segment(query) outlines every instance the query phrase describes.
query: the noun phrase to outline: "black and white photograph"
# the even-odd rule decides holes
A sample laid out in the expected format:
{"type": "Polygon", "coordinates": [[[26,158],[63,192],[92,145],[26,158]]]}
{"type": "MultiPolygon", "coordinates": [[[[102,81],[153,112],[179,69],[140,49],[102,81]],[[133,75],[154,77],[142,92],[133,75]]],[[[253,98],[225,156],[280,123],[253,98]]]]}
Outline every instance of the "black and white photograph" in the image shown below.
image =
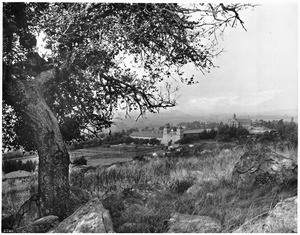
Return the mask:
{"type": "Polygon", "coordinates": [[[1,233],[297,233],[298,155],[298,21],[299,4],[295,1],[263,1],[249,2],[183,1],[76,1],[1,1],[1,56],[2,140],[1,233]]]}

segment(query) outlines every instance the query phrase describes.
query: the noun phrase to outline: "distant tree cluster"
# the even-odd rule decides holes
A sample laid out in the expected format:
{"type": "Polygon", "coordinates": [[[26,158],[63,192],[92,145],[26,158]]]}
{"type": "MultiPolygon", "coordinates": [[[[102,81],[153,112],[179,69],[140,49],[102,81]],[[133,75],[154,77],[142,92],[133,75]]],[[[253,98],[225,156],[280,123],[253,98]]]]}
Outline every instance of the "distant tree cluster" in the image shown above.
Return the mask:
{"type": "Polygon", "coordinates": [[[122,144],[129,144],[133,143],[139,145],[144,145],[148,144],[153,145],[159,145],[160,141],[159,140],[155,138],[149,139],[132,138],[123,132],[117,132],[110,135],[105,136],[103,139],[97,138],[91,139],[86,141],[82,141],[78,143],[75,143],[74,146],[76,149],[92,147],[101,146],[115,145],[122,144]]]}
{"type": "Polygon", "coordinates": [[[37,164],[37,163],[38,162],[29,160],[24,163],[20,160],[5,160],[2,164],[2,171],[6,174],[15,171],[22,170],[30,172],[35,171],[37,164]]]}
{"type": "Polygon", "coordinates": [[[213,128],[211,131],[204,130],[204,131],[200,133],[196,136],[186,136],[176,142],[176,143],[183,144],[188,144],[193,142],[196,141],[202,140],[215,139],[215,138],[217,134],[217,130],[216,132],[213,128]]]}
{"type": "Polygon", "coordinates": [[[283,122],[283,120],[281,120],[277,122],[276,126],[276,130],[281,140],[291,142],[296,148],[298,144],[298,125],[294,122],[283,122]]]}
{"type": "Polygon", "coordinates": [[[160,145],[160,140],[159,140],[155,138],[147,139],[143,139],[137,138],[139,139],[130,138],[132,139],[132,143],[136,144],[137,145],[149,145],[147,144],[154,145],[160,145]]]}
{"type": "Polygon", "coordinates": [[[298,145],[298,127],[297,123],[293,122],[285,122],[281,119],[282,120],[269,122],[262,121],[260,125],[273,129],[272,131],[263,133],[264,134],[257,135],[256,141],[259,142],[263,143],[270,142],[284,142],[282,141],[289,143],[290,146],[297,147],[298,145]]]}
{"type": "Polygon", "coordinates": [[[249,132],[245,129],[240,127],[236,128],[237,127],[231,127],[228,125],[224,125],[219,127],[216,137],[216,140],[219,141],[228,142],[238,140],[239,142],[243,142],[247,140],[247,135],[249,135],[249,132]]]}
{"type": "Polygon", "coordinates": [[[238,141],[240,144],[248,142],[254,139],[258,143],[266,143],[271,142],[273,143],[286,142],[289,146],[296,147],[298,146],[298,127],[297,123],[293,122],[284,122],[281,118],[281,120],[266,121],[260,120],[257,126],[264,127],[271,129],[271,131],[266,131],[266,132],[249,137],[249,133],[246,129],[242,128],[229,127],[228,125],[220,125],[216,138],[217,141],[229,142],[232,141],[238,141]]]}
{"type": "Polygon", "coordinates": [[[128,144],[132,143],[136,144],[141,145],[145,144],[156,145],[160,144],[160,141],[155,138],[149,139],[133,138],[127,135],[125,135],[121,133],[115,133],[111,135],[106,137],[103,139],[101,144],[108,144],[112,145],[121,144],[128,144]]]}

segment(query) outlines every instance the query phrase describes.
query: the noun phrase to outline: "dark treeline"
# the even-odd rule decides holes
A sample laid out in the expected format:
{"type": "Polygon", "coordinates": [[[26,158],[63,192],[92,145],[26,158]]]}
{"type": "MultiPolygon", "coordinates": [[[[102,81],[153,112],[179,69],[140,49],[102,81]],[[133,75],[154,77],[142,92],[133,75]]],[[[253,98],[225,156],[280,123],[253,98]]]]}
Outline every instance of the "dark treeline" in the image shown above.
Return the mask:
{"type": "Polygon", "coordinates": [[[242,144],[254,139],[256,142],[261,143],[273,142],[274,143],[283,142],[287,142],[290,146],[294,147],[298,147],[298,126],[294,121],[288,122],[283,122],[283,120],[275,121],[265,121],[261,120],[259,124],[260,127],[265,127],[271,129],[261,134],[250,135],[248,130],[244,128],[239,127],[237,128],[222,124],[218,126],[218,132],[213,129],[209,132],[205,131],[195,136],[187,136],[176,142],[182,144],[188,144],[197,141],[201,140],[214,139],[221,142],[227,142],[236,141],[242,144]]]}
{"type": "Polygon", "coordinates": [[[2,164],[2,171],[6,174],[15,171],[22,170],[30,172],[35,171],[37,164],[37,163],[38,162],[29,160],[24,163],[20,160],[5,160],[2,164]]]}
{"type": "Polygon", "coordinates": [[[216,140],[221,141],[227,142],[234,141],[239,141],[240,143],[244,143],[250,139],[254,138],[256,142],[262,143],[271,142],[288,142],[291,146],[296,147],[298,146],[298,125],[294,122],[283,122],[283,119],[278,121],[261,121],[259,126],[268,128],[271,130],[264,133],[254,135],[249,135],[249,133],[246,129],[242,128],[236,128],[227,126],[229,125],[224,125],[219,127],[218,132],[216,136],[216,140]]]}
{"type": "Polygon", "coordinates": [[[77,149],[91,147],[101,146],[105,146],[106,147],[110,145],[125,144],[129,144],[133,143],[139,145],[147,144],[154,145],[159,145],[160,141],[159,140],[155,138],[149,139],[138,139],[132,138],[126,134],[122,132],[117,132],[115,133],[110,134],[112,135],[108,135],[101,139],[102,138],[96,138],[85,141],[82,141],[78,143],[75,143],[74,146],[77,149]]]}

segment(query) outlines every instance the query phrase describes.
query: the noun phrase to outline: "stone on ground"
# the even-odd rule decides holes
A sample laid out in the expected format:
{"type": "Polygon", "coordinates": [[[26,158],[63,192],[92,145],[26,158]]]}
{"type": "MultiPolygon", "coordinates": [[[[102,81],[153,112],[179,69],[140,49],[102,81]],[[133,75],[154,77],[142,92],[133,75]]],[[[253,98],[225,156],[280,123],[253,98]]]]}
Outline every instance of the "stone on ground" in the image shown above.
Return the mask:
{"type": "Polygon", "coordinates": [[[102,233],[113,232],[113,228],[111,218],[108,210],[105,209],[99,199],[94,199],[79,208],[70,216],[64,220],[54,229],[50,232],[57,233],[102,233]]]}
{"type": "Polygon", "coordinates": [[[297,197],[293,197],[284,200],[276,205],[273,209],[269,211],[266,217],[262,218],[257,218],[253,220],[248,221],[239,228],[232,232],[237,233],[297,233],[297,197]]]}
{"type": "Polygon", "coordinates": [[[240,158],[238,162],[235,166],[233,171],[232,178],[233,182],[239,187],[245,187],[260,186],[260,185],[273,183],[274,184],[280,184],[293,181],[297,182],[297,164],[294,160],[281,155],[269,149],[263,149],[259,150],[252,150],[247,152],[240,158]]]}

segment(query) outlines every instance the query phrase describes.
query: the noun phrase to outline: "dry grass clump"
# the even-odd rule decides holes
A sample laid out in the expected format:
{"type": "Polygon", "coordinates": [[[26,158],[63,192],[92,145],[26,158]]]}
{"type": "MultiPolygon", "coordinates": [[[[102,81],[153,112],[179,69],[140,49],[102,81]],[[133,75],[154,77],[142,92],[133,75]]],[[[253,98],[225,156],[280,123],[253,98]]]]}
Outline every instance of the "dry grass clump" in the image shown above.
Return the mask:
{"type": "MultiPolygon", "coordinates": [[[[235,165],[244,152],[243,148],[237,148],[233,150],[224,149],[212,155],[203,156],[199,153],[195,154],[191,157],[177,157],[155,158],[148,162],[141,163],[125,164],[120,168],[116,168],[117,174],[123,175],[123,185],[119,182],[122,188],[130,187],[137,190],[143,197],[142,203],[136,205],[135,203],[125,206],[118,211],[118,216],[113,218],[117,232],[168,232],[168,221],[174,212],[196,215],[208,216],[220,220],[222,225],[222,232],[231,232],[240,226],[245,222],[257,217],[264,216],[279,201],[285,198],[293,196],[297,194],[297,188],[282,185],[277,187],[271,186],[256,188],[239,189],[231,181],[231,173],[235,165]]],[[[125,200],[121,195],[120,201],[125,200]]],[[[108,174],[105,170],[102,174],[108,174]]]]}
{"type": "Polygon", "coordinates": [[[230,179],[232,171],[239,158],[243,155],[244,151],[240,149],[234,150],[225,149],[218,153],[214,153],[210,155],[203,157],[201,155],[188,158],[181,158],[177,161],[175,170],[171,172],[171,175],[176,175],[179,179],[185,176],[180,176],[180,172],[190,177],[192,175],[195,179],[196,182],[211,181],[217,181],[225,179],[230,179]]]}

